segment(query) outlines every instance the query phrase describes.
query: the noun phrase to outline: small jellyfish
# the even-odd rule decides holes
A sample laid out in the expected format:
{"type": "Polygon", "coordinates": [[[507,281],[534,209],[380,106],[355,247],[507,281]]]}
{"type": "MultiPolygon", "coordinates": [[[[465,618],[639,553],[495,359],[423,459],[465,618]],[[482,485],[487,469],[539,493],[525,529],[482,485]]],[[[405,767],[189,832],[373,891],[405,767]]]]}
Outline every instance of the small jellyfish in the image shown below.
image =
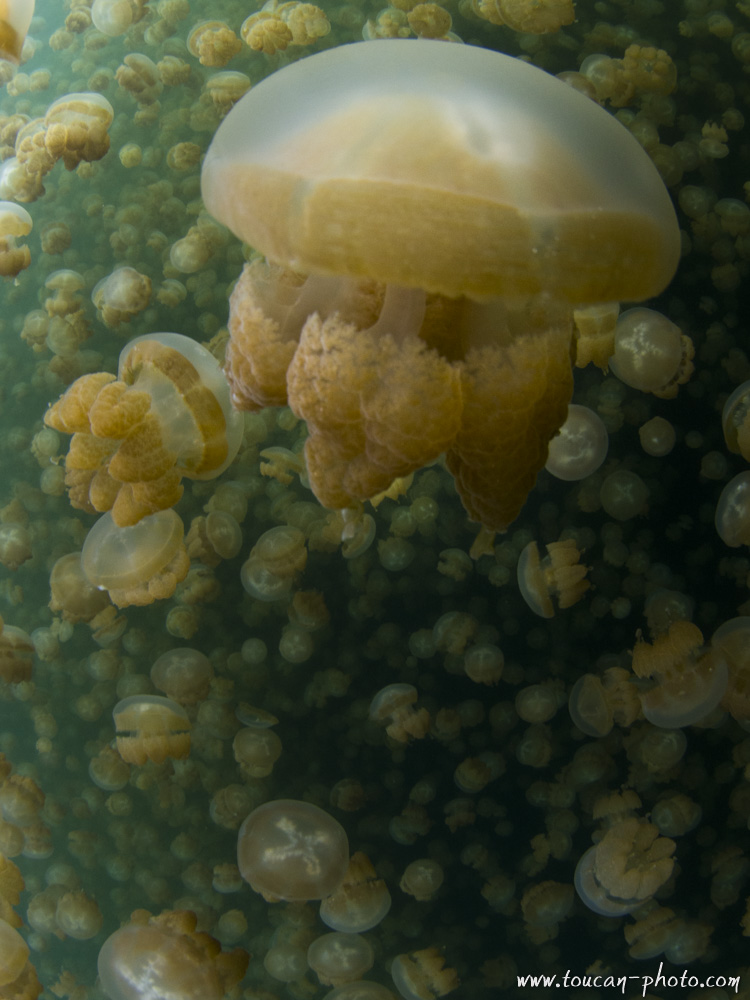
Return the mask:
{"type": "Polygon", "coordinates": [[[342,826],[326,812],[313,804],[296,800],[280,799],[262,804],[248,815],[240,828],[238,836],[238,865],[243,878],[268,900],[304,901],[324,898],[334,892],[344,879],[349,861],[347,836],[342,826]]]}
{"type": "Polygon", "coordinates": [[[209,693],[213,670],[210,660],[198,650],[188,647],[176,647],[159,656],[151,667],[150,676],[152,683],[169,698],[184,706],[194,705],[206,699],[209,693]]]}
{"type": "Polygon", "coordinates": [[[406,1000],[424,1000],[430,998],[443,996],[451,992],[459,986],[459,980],[455,970],[446,965],[445,958],[437,947],[430,947],[396,956],[391,964],[391,977],[400,995],[406,1000]]]}
{"type": "Polygon", "coordinates": [[[578,481],[590,475],[598,469],[606,458],[609,440],[605,426],[600,417],[592,409],[576,404],[569,404],[567,418],[556,435],[550,440],[545,468],[556,478],[565,481],[578,481]]]}
{"type": "Polygon", "coordinates": [[[145,0],[95,0],[91,6],[91,19],[97,30],[110,37],[115,37],[125,34],[129,27],[144,15],[145,0]]]}
{"type": "Polygon", "coordinates": [[[742,472],[732,478],[722,491],[715,512],[715,525],[718,535],[725,544],[734,548],[744,545],[750,545],[750,472],[742,472]]]}
{"type": "Polygon", "coordinates": [[[726,692],[728,681],[727,664],[719,648],[704,647],[702,634],[695,624],[684,621],[676,621],[670,625],[668,631],[657,636],[652,645],[640,640],[633,649],[632,662],[633,671],[638,678],[650,678],[654,685],[640,693],[643,714],[653,725],[668,729],[675,729],[696,723],[714,710],[726,692]]]}
{"type": "Polygon", "coordinates": [[[336,986],[359,980],[374,964],[374,952],[367,939],[358,934],[334,932],[317,937],[309,947],[307,953],[307,964],[316,973],[321,985],[336,986]]]}
{"type": "Polygon", "coordinates": [[[81,567],[86,580],[98,589],[107,591],[112,602],[119,607],[134,605],[146,605],[172,596],[177,586],[187,575],[190,563],[183,542],[184,529],[181,519],[173,510],[163,510],[139,520],[136,524],[126,527],[117,527],[110,512],[101,517],[89,531],[81,553],[81,567]]]}
{"type": "Polygon", "coordinates": [[[196,915],[190,911],[167,911],[155,917],[144,910],[136,910],[128,923],[109,936],[100,949],[97,967],[103,990],[111,1000],[142,1000],[146,997],[157,998],[178,997],[182,1000],[220,1000],[236,986],[245,974],[249,959],[247,952],[240,948],[225,953],[214,938],[204,932],[196,932],[196,915]]]}
{"type": "Polygon", "coordinates": [[[560,609],[566,609],[579,601],[590,586],[586,578],[589,568],[579,563],[582,553],[572,538],[546,545],[547,555],[541,560],[537,544],[533,540],[522,551],[517,564],[517,579],[520,592],[529,607],[540,617],[551,618],[555,613],[555,602],[560,609]]]}
{"type": "Polygon", "coordinates": [[[610,360],[610,369],[625,384],[645,392],[650,392],[661,398],[674,398],[680,386],[689,380],[694,367],[692,361],[694,350],[692,342],[679,328],[666,317],[653,310],[640,307],[627,310],[619,316],[616,327],[614,353],[610,360]]]}
{"type": "Polygon", "coordinates": [[[21,206],[9,201],[0,201],[0,277],[15,277],[31,264],[31,256],[28,246],[17,243],[18,239],[28,235],[32,228],[32,219],[29,213],[21,206]]]}
{"type": "Polygon", "coordinates": [[[418,698],[418,691],[413,685],[398,683],[389,685],[377,692],[370,703],[369,716],[372,720],[386,725],[386,732],[391,739],[401,743],[406,743],[413,739],[421,739],[429,732],[430,716],[425,708],[416,709],[413,707],[418,698]]]}
{"type": "Polygon", "coordinates": [[[322,900],[319,911],[321,920],[333,930],[349,934],[360,934],[378,925],[390,911],[391,897],[385,881],[377,875],[376,870],[367,856],[361,852],[355,852],[349,861],[342,882],[332,893],[322,900]]]}
{"type": "Polygon", "coordinates": [[[113,717],[117,733],[116,740],[117,749],[123,761],[143,766],[148,759],[161,764],[167,757],[182,759],[190,754],[190,722],[184,709],[171,699],[152,695],[135,695],[119,701],[113,710],[113,717]]]}
{"type": "Polygon", "coordinates": [[[286,598],[307,562],[307,552],[304,533],[296,527],[281,525],[264,532],[257,540],[241,570],[241,581],[244,588],[255,599],[268,602],[286,598]]]}

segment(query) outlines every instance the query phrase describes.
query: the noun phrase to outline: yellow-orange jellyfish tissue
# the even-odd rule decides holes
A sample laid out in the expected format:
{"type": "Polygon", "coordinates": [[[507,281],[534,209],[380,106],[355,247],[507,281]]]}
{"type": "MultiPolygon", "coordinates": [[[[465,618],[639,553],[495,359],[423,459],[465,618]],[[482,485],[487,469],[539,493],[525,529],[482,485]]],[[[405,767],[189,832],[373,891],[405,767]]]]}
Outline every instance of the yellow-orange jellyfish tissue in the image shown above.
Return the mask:
{"type": "Polygon", "coordinates": [[[190,911],[169,911],[153,918],[147,911],[134,911],[130,922],[113,933],[104,943],[99,953],[97,967],[103,990],[111,1000],[154,1000],[168,998],[183,1000],[220,1000],[243,978],[248,962],[248,954],[239,947],[230,952],[223,952],[218,942],[207,933],[196,933],[196,915],[190,911]]]}
{"type": "Polygon", "coordinates": [[[190,748],[190,723],[186,711],[172,699],[151,695],[136,695],[120,700],[112,711],[117,733],[116,745],[122,761],[143,766],[148,759],[161,764],[167,757],[182,759],[188,756],[190,748]]]}
{"type": "Polygon", "coordinates": [[[29,248],[24,245],[18,245],[16,240],[27,235],[32,229],[32,219],[29,213],[19,205],[9,201],[0,201],[0,277],[13,277],[30,265],[31,259],[29,248]]]}
{"type": "Polygon", "coordinates": [[[132,605],[145,605],[170,597],[189,571],[189,559],[183,543],[184,526],[178,515],[171,508],[149,516],[128,527],[117,527],[110,512],[100,517],[89,532],[81,552],[81,567],[88,582],[96,588],[107,591],[113,603],[120,607],[132,605]]]}
{"type": "Polygon", "coordinates": [[[750,472],[746,471],[738,474],[724,487],[718,501],[715,513],[715,525],[718,535],[726,545],[737,548],[742,545],[750,545],[750,472]]]}
{"type": "Polygon", "coordinates": [[[494,531],[514,520],[545,461],[548,441],[564,421],[571,391],[572,306],[619,299],[641,300],[662,291],[676,269],[681,244],[673,207],[655,167],[633,136],[593,101],[528,63],[475,46],[445,45],[438,41],[388,39],[339,46],[287,66],[245,94],[223,121],[203,162],[202,191],[207,210],[269,259],[248,264],[232,295],[227,370],[235,404],[246,410],[285,403],[308,424],[305,458],[311,487],[324,506],[342,509],[372,497],[444,452],[468,514],[494,531]]]}
{"type": "Polygon", "coordinates": [[[268,900],[304,901],[322,899],[335,891],[344,879],[349,861],[348,840],[344,829],[332,816],[313,804],[296,800],[280,799],[262,804],[248,815],[240,828],[238,836],[238,867],[243,878],[268,900]]]}
{"type": "Polygon", "coordinates": [[[0,58],[9,61],[15,65],[19,65],[24,42],[34,13],[35,0],[0,0],[0,58]]]}
{"type": "Polygon", "coordinates": [[[135,524],[143,517],[170,507],[182,497],[181,478],[205,480],[217,477],[234,459],[242,439],[243,420],[230,406],[229,391],[220,367],[208,350],[189,338],[172,332],[141,336],[128,343],[120,354],[117,379],[107,372],[85,375],[75,381],[45,415],[45,422],[56,430],[73,435],[66,461],[66,483],[72,505],[90,512],[111,510],[116,525],[123,527],[135,524]]]}
{"type": "Polygon", "coordinates": [[[19,977],[25,965],[29,955],[29,949],[21,935],[5,920],[0,917],[0,987],[11,983],[19,977]]]}

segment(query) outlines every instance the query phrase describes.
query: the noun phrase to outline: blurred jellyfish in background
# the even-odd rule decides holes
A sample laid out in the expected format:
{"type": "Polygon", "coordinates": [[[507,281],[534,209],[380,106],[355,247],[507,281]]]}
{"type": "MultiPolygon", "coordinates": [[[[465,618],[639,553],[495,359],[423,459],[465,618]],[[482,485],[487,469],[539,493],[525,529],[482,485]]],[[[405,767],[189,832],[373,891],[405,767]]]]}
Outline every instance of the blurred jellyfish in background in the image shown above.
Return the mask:
{"type": "Polygon", "coordinates": [[[745,298],[750,252],[746,132],[750,38],[745,4],[510,0],[397,3],[205,0],[0,0],[0,957],[0,996],[122,1000],[148,995],[255,1000],[366,1000],[522,996],[515,976],[605,969],[634,978],[644,974],[741,975],[750,921],[746,831],[750,820],[749,377],[745,298]]]}

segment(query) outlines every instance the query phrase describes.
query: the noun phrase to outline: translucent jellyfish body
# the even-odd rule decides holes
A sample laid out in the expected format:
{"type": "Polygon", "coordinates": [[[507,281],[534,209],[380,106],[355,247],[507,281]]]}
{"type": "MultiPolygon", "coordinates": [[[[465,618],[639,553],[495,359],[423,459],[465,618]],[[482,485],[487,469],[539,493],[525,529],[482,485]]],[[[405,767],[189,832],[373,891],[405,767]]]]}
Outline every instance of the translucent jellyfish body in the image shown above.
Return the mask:
{"type": "Polygon", "coordinates": [[[74,623],[82,621],[90,621],[110,604],[107,594],[93,585],[86,577],[81,566],[81,552],[69,553],[57,560],[52,569],[50,577],[50,585],[51,597],[49,607],[54,612],[60,612],[64,620],[74,623]]]}
{"type": "Polygon", "coordinates": [[[145,0],[95,0],[91,6],[91,16],[94,26],[105,35],[112,37],[116,37],[125,33],[131,25],[142,17],[145,0]]]}
{"type": "Polygon", "coordinates": [[[373,966],[374,954],[371,944],[365,938],[357,934],[349,934],[334,932],[317,937],[308,948],[307,963],[317,974],[322,985],[336,986],[358,980],[373,966]]]}
{"type": "Polygon", "coordinates": [[[391,975],[395,986],[404,1000],[429,1000],[429,998],[443,996],[457,988],[460,982],[455,970],[446,965],[445,958],[438,948],[432,947],[396,956],[391,965],[391,975]]]}
{"type": "Polygon", "coordinates": [[[304,533],[296,528],[286,525],[270,529],[262,534],[253,547],[248,558],[241,568],[241,579],[243,587],[252,597],[262,601],[275,601],[287,597],[299,575],[306,565],[307,553],[304,533]]]}
{"type": "Polygon", "coordinates": [[[550,440],[547,461],[544,466],[553,476],[564,481],[576,481],[582,479],[596,471],[601,465],[606,457],[608,446],[608,436],[603,421],[592,409],[576,404],[569,404],[567,418],[556,435],[550,440]]]}
{"type": "Polygon", "coordinates": [[[48,426],[73,435],[66,461],[66,480],[72,505],[88,511],[111,511],[115,524],[122,527],[135,524],[143,517],[171,507],[182,496],[181,478],[210,479],[220,474],[232,461],[241,443],[243,420],[230,406],[228,389],[216,359],[197,342],[178,334],[164,333],[135,338],[120,353],[117,379],[107,373],[88,374],[75,381],[44,417],[48,426]]]}
{"type": "Polygon", "coordinates": [[[183,543],[184,528],[178,515],[173,510],[164,510],[139,520],[135,525],[120,527],[116,525],[111,513],[104,514],[89,531],[81,553],[81,567],[86,580],[97,589],[108,591],[110,599],[118,606],[145,605],[170,597],[189,571],[189,559],[183,543]]]}
{"type": "Polygon", "coordinates": [[[722,491],[715,512],[715,525],[718,535],[725,544],[734,548],[744,545],[750,545],[750,472],[743,472],[732,478],[722,491]]]}
{"type": "Polygon", "coordinates": [[[737,387],[728,398],[723,408],[722,415],[722,426],[727,447],[732,452],[742,454],[746,460],[750,460],[750,381],[746,381],[737,387]]]}
{"type": "Polygon", "coordinates": [[[183,705],[193,705],[205,699],[209,693],[213,670],[210,660],[198,650],[187,647],[177,647],[161,655],[152,665],[150,673],[151,681],[157,689],[164,692],[166,696],[183,705]]]}
{"type": "Polygon", "coordinates": [[[0,60],[6,60],[15,65],[19,65],[24,42],[34,13],[35,0],[1,0],[0,5],[0,60]]]}
{"type": "Polygon", "coordinates": [[[320,501],[330,508],[354,507],[444,452],[467,512],[493,530],[514,520],[546,458],[547,443],[565,419],[571,391],[572,305],[653,295],[670,280],[679,257],[679,237],[673,209],[657,172],[637,141],[590,100],[527,63],[473,46],[445,46],[436,41],[379,40],[338,47],[285,67],[246,93],[223,121],[203,162],[202,189],[207,210],[272,261],[248,265],[232,296],[227,370],[235,404],[247,410],[286,403],[309,425],[305,453],[310,485],[320,501]]]}
{"type": "Polygon", "coordinates": [[[390,911],[391,897],[385,881],[377,875],[376,871],[369,858],[363,852],[355,852],[349,861],[344,878],[339,886],[320,903],[319,913],[321,920],[333,930],[349,934],[360,934],[378,925],[390,911]]]}
{"type": "Polygon", "coordinates": [[[184,709],[171,699],[152,695],[136,695],[120,700],[112,711],[117,733],[116,741],[117,749],[123,761],[139,765],[144,765],[148,759],[160,764],[168,757],[180,759],[188,757],[190,748],[190,722],[184,709]]]}
{"type": "Polygon", "coordinates": [[[0,201],[0,277],[14,277],[31,264],[30,248],[17,242],[21,238],[29,234],[32,227],[32,219],[28,212],[19,205],[8,201],[0,201]]]}
{"type": "Polygon", "coordinates": [[[617,377],[627,385],[663,398],[673,398],[677,393],[679,386],[688,380],[693,370],[692,358],[694,354],[693,342],[669,319],[656,311],[640,307],[627,310],[619,316],[615,330],[614,353],[610,360],[610,368],[617,377]]]}
{"type": "Polygon", "coordinates": [[[585,578],[589,568],[579,562],[582,553],[572,539],[547,544],[547,555],[541,559],[536,541],[530,542],[521,553],[517,566],[517,579],[520,592],[529,607],[540,617],[550,618],[555,615],[555,605],[561,609],[568,608],[579,601],[590,585],[585,578]]]}
{"type": "Polygon", "coordinates": [[[243,878],[258,892],[270,900],[304,901],[325,898],[340,885],[346,873],[349,860],[347,835],[340,824],[326,812],[313,804],[295,800],[281,799],[263,804],[249,814],[240,828],[238,836],[238,866],[243,878]]]}
{"type": "Polygon", "coordinates": [[[653,679],[653,686],[640,694],[644,716],[654,725],[667,729],[679,728],[699,721],[715,709],[727,690],[728,676],[727,663],[718,648],[704,648],[702,632],[693,624],[684,620],[672,623],[667,632],[657,636],[652,645],[640,640],[634,648],[632,666],[637,677],[653,679]]]}
{"type": "Polygon", "coordinates": [[[183,1000],[219,1000],[241,980],[247,968],[248,954],[241,948],[224,953],[216,940],[204,932],[196,933],[196,915],[189,911],[169,911],[153,918],[146,910],[136,910],[126,925],[114,932],[104,943],[99,953],[97,968],[103,990],[111,1000],[142,1000],[146,997],[179,997],[183,1000]]]}

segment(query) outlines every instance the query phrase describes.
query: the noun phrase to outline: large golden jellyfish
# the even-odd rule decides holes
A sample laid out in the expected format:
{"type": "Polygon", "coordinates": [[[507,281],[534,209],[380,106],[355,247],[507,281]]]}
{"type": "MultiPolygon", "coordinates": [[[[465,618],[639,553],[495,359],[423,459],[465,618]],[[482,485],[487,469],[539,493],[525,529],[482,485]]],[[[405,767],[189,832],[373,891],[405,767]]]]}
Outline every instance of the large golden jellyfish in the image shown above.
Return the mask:
{"type": "Polygon", "coordinates": [[[661,291],[673,276],[681,250],[677,222],[668,194],[649,157],[628,131],[587,97],[529,64],[485,49],[423,40],[379,40],[338,47],[283,68],[244,96],[223,121],[203,162],[202,191],[207,210],[268,259],[249,262],[232,293],[226,370],[236,407],[250,410],[287,403],[309,426],[305,454],[310,485],[322,505],[336,509],[355,507],[443,453],[469,516],[494,532],[515,519],[547,458],[547,444],[565,420],[571,391],[572,308],[615,300],[643,300],[661,291]]]}

